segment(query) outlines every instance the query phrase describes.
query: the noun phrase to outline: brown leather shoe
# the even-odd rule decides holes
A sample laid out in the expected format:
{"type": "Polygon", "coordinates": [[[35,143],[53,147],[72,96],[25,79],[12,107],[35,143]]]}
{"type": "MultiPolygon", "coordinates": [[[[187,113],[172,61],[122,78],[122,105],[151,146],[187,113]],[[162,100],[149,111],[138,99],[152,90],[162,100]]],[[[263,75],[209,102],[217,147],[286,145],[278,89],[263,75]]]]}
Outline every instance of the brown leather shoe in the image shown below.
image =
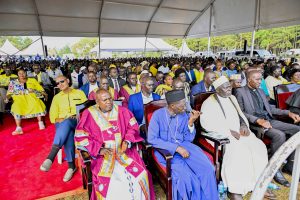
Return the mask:
{"type": "Polygon", "coordinates": [[[276,196],[271,189],[267,189],[266,194],[265,192],[264,198],[272,200],[276,200],[278,198],[276,196]]]}
{"type": "Polygon", "coordinates": [[[228,198],[231,200],[243,200],[243,198],[241,194],[232,193],[228,192],[228,198]]]}

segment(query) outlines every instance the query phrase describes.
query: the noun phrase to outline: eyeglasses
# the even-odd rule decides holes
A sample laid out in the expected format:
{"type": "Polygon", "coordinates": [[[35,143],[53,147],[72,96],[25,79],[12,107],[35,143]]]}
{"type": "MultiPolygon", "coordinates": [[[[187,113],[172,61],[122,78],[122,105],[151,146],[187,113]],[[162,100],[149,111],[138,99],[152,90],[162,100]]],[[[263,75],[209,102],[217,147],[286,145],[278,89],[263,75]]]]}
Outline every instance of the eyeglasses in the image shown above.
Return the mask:
{"type": "Polygon", "coordinates": [[[66,79],[56,82],[56,86],[57,85],[64,83],[66,79]]]}

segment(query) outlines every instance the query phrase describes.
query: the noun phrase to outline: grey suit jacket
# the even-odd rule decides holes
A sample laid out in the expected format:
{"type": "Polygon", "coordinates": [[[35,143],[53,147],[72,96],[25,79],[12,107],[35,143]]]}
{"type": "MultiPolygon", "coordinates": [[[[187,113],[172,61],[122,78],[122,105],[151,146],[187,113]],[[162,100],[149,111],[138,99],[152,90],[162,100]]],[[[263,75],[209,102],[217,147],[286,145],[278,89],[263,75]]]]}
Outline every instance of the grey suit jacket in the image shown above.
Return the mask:
{"type": "MultiPolygon", "coordinates": [[[[254,115],[255,111],[253,100],[249,89],[248,86],[243,86],[245,87],[239,88],[237,89],[235,95],[239,104],[241,109],[244,113],[250,123],[254,124],[258,118],[254,115]]],[[[270,106],[270,105],[265,94],[264,94],[263,90],[259,89],[257,89],[260,95],[263,100],[264,105],[267,111],[272,118],[274,114],[275,115],[288,115],[289,111],[288,110],[284,110],[278,109],[273,106],[270,106]]]]}

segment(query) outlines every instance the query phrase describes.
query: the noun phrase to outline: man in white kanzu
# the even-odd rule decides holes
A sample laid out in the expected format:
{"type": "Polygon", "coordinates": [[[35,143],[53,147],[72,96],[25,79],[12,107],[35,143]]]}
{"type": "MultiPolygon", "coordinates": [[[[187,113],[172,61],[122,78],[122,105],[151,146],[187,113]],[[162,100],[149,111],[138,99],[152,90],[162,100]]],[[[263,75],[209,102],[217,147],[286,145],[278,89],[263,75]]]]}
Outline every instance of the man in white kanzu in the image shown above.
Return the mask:
{"type": "MultiPolygon", "coordinates": [[[[253,190],[257,181],[268,162],[267,149],[263,142],[256,137],[249,129],[249,122],[241,110],[235,97],[231,94],[232,88],[228,80],[225,76],[222,76],[212,83],[216,90],[216,93],[212,95],[206,100],[204,102],[201,109],[202,114],[200,120],[202,126],[206,131],[220,133],[229,138],[230,143],[226,145],[226,150],[223,159],[223,163],[221,173],[222,178],[229,191],[228,195],[230,199],[243,200],[242,196],[253,190]]],[[[265,198],[274,199],[275,195],[269,190],[265,194],[265,198]]]]}

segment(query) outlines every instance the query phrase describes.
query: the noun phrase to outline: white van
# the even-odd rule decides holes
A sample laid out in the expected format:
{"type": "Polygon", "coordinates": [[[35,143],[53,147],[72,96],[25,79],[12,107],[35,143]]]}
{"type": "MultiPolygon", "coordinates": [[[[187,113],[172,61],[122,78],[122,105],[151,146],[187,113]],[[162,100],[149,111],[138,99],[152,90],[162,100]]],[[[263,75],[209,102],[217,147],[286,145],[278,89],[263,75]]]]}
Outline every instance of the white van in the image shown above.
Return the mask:
{"type": "MultiPolygon", "coordinates": [[[[260,49],[256,49],[254,50],[253,51],[253,57],[251,58],[262,58],[264,59],[275,58],[275,56],[271,54],[268,50],[260,49]]],[[[234,59],[235,58],[250,58],[250,50],[247,50],[246,55],[243,50],[239,50],[235,51],[234,59]]]]}

